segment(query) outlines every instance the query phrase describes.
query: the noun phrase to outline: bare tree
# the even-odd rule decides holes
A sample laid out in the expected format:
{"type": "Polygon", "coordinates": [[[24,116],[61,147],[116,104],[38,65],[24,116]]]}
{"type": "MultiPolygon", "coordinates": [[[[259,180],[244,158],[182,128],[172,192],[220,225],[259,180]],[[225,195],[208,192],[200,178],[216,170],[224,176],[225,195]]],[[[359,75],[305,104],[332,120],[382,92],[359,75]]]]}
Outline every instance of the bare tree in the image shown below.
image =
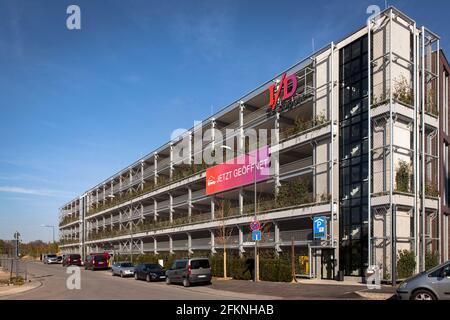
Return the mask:
{"type": "Polygon", "coordinates": [[[227,276],[227,243],[232,234],[233,228],[231,227],[227,227],[225,223],[225,218],[230,214],[231,208],[231,202],[225,199],[221,199],[216,201],[217,209],[215,212],[216,213],[216,218],[221,220],[220,226],[215,233],[216,242],[220,245],[222,245],[223,251],[223,269],[224,271],[223,276],[226,280],[227,276]]]}

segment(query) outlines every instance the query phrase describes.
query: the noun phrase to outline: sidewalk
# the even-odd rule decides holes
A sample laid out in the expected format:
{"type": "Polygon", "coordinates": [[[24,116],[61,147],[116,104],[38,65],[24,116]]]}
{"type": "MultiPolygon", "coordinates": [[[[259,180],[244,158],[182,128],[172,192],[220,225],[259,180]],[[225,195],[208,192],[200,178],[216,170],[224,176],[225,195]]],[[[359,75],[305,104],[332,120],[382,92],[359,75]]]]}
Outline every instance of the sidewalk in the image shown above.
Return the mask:
{"type": "Polygon", "coordinates": [[[344,282],[315,280],[300,280],[300,282],[294,283],[268,282],[262,281],[255,283],[251,281],[241,280],[214,280],[212,288],[219,290],[243,293],[267,295],[281,298],[282,299],[349,299],[368,299],[383,300],[391,298],[395,294],[395,289],[389,286],[382,286],[381,289],[369,289],[363,284],[348,281],[344,282]]]}

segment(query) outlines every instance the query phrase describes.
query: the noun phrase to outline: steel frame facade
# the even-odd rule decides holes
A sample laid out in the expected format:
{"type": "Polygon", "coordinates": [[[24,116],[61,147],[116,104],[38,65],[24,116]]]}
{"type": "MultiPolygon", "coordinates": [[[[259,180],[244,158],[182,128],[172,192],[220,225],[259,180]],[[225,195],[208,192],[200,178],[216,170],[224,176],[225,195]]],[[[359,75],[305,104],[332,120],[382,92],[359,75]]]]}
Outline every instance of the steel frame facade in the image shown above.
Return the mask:
{"type": "MultiPolygon", "coordinates": [[[[339,265],[340,226],[339,197],[339,98],[339,50],[353,41],[367,35],[369,52],[368,119],[368,220],[368,266],[380,266],[386,280],[395,283],[398,248],[407,248],[415,253],[418,271],[424,270],[427,245],[432,247],[443,238],[442,231],[435,235],[427,221],[430,215],[436,214],[439,231],[441,227],[440,197],[427,197],[427,170],[439,176],[439,170],[434,170],[434,165],[439,166],[439,148],[433,147],[433,134],[439,132],[438,118],[426,109],[430,90],[435,90],[437,109],[439,105],[439,72],[433,72],[432,59],[436,59],[435,69],[439,64],[439,56],[432,53],[439,52],[439,38],[424,27],[418,29],[415,22],[395,8],[391,7],[369,21],[366,26],[340,41],[331,43],[284,72],[297,75],[299,102],[292,109],[267,112],[268,100],[266,93],[270,85],[279,81],[281,74],[236,101],[213,116],[192,128],[184,135],[167,143],[60,208],[60,239],[64,241],[60,247],[63,252],[78,252],[84,255],[92,251],[111,250],[120,253],[152,254],[183,252],[208,251],[213,254],[220,250],[217,230],[224,226],[231,229],[229,238],[225,239],[228,248],[245,255],[249,235],[247,226],[254,213],[249,212],[251,187],[246,186],[218,195],[206,196],[204,192],[205,172],[201,170],[179,177],[178,170],[186,168],[175,156],[175,148],[187,137],[189,149],[187,164],[191,163],[206,150],[212,150],[230,140],[236,140],[240,151],[246,151],[246,130],[266,128],[275,129],[269,145],[274,156],[272,177],[268,182],[258,183],[258,195],[276,195],[283,184],[298,177],[306,177],[311,183],[311,202],[267,210],[259,209],[258,218],[268,225],[267,240],[258,246],[280,252],[291,244],[291,240],[311,258],[323,248],[335,249],[335,266],[339,265]],[[398,177],[394,174],[401,159],[410,159],[411,173],[411,188],[403,192],[397,191],[398,177]],[[329,220],[328,238],[320,242],[313,239],[311,233],[311,217],[324,214],[329,220]],[[397,74],[406,74],[411,90],[411,103],[403,103],[395,91],[397,74]],[[228,129],[235,129],[233,134],[215,137],[215,131],[211,131],[209,142],[197,148],[193,142],[198,131],[207,132],[212,127],[224,132],[228,129]],[[315,124],[305,130],[289,134],[300,116],[299,109],[315,124]],[[224,217],[218,210],[218,199],[227,199],[236,204],[234,214],[224,217]],[[411,137],[412,144],[399,144],[395,134],[411,137]],[[404,40],[406,33],[411,40],[407,41],[409,56],[403,54],[404,47],[396,45],[404,40]],[[144,229],[142,225],[152,222],[165,224],[157,228],[144,229]],[[381,93],[385,96],[382,101],[375,97],[381,93]],[[118,198],[126,199],[121,202],[112,202],[118,198]],[[410,216],[412,223],[405,227],[410,216]],[[382,50],[377,46],[382,43],[382,50]]],[[[319,271],[311,267],[308,274],[312,277],[319,276],[319,271]]]]}

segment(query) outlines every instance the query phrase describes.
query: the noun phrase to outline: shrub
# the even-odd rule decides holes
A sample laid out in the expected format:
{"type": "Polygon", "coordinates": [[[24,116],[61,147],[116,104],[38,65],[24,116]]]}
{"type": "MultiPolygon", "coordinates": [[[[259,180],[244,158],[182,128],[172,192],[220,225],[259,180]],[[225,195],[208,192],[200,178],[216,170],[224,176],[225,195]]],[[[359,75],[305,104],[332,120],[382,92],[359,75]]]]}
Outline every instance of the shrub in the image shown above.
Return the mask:
{"type": "Polygon", "coordinates": [[[408,162],[404,161],[400,161],[397,169],[396,176],[396,190],[400,192],[410,192],[410,170],[410,166],[408,162]]]}
{"type": "Polygon", "coordinates": [[[278,207],[286,207],[294,205],[303,204],[307,203],[312,201],[309,191],[310,185],[309,181],[304,177],[298,177],[280,186],[276,201],[278,207]]]}
{"type": "Polygon", "coordinates": [[[395,90],[393,94],[394,99],[407,105],[412,105],[413,103],[413,90],[407,79],[403,76],[401,76],[400,80],[397,82],[395,86],[395,90]]]}
{"type": "Polygon", "coordinates": [[[439,195],[439,191],[436,183],[431,182],[427,182],[425,186],[425,192],[426,196],[434,197],[438,197],[439,195]]]}
{"type": "Polygon", "coordinates": [[[402,279],[407,278],[413,275],[415,270],[416,265],[415,256],[413,252],[412,251],[404,250],[400,250],[397,257],[397,275],[399,279],[402,279]]]}
{"type": "Polygon", "coordinates": [[[428,270],[429,270],[438,265],[439,265],[439,252],[437,251],[432,251],[434,252],[427,251],[425,257],[425,269],[428,270]]]}

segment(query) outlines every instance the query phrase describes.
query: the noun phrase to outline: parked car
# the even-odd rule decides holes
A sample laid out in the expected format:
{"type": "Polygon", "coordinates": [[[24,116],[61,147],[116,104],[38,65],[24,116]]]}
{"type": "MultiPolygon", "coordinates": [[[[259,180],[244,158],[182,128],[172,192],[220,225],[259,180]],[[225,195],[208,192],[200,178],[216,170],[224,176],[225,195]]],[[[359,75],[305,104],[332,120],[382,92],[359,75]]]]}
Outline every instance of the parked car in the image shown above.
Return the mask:
{"type": "Polygon", "coordinates": [[[64,267],[73,265],[80,266],[82,265],[82,260],[80,255],[78,254],[68,254],[66,255],[65,255],[62,262],[62,266],[64,267]]]}
{"type": "Polygon", "coordinates": [[[190,286],[191,283],[211,283],[211,270],[208,258],[194,258],[190,259],[186,259],[176,260],[171,267],[166,273],[166,284],[177,283],[182,283],[186,287],[190,286]]]}
{"type": "Polygon", "coordinates": [[[111,272],[113,276],[118,275],[120,275],[122,278],[126,276],[132,276],[134,275],[134,271],[135,269],[133,264],[129,262],[116,262],[114,263],[113,263],[111,268],[111,272]]]}
{"type": "Polygon", "coordinates": [[[109,269],[108,260],[108,258],[103,254],[91,254],[86,257],[86,259],[84,263],[85,270],[91,269],[93,271],[99,269],[109,269]]]}
{"type": "Polygon", "coordinates": [[[400,284],[396,291],[397,298],[403,300],[450,300],[450,260],[428,271],[423,272],[407,279],[400,284]]]}
{"type": "Polygon", "coordinates": [[[166,278],[166,274],[165,276],[166,271],[158,264],[146,263],[141,263],[143,264],[139,264],[135,267],[134,274],[134,278],[137,280],[145,280],[148,282],[154,281],[163,280],[166,278]]]}
{"type": "Polygon", "coordinates": [[[45,254],[43,260],[44,264],[54,264],[58,263],[58,258],[56,254],[45,254]]]}

